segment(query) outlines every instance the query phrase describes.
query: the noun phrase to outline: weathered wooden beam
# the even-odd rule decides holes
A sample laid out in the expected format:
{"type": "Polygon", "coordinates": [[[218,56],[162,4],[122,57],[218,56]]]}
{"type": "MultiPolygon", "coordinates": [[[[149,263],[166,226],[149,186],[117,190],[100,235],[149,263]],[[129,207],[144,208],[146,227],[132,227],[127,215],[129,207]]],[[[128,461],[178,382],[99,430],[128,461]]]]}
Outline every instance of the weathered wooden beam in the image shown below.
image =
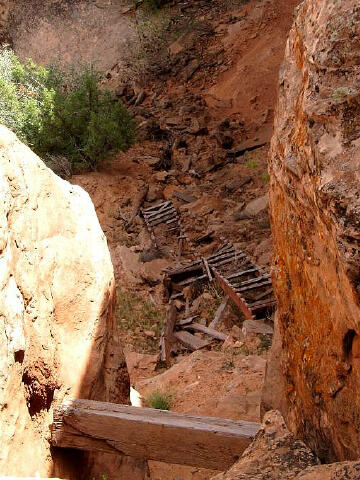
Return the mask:
{"type": "Polygon", "coordinates": [[[178,191],[174,191],[173,194],[173,196],[188,203],[192,203],[196,201],[197,199],[188,195],[178,191]]]}
{"type": "Polygon", "coordinates": [[[255,267],[253,268],[235,273],[228,276],[225,278],[230,281],[234,279],[238,278],[244,275],[248,275],[248,274],[257,272],[259,271],[259,267],[255,267]]]}
{"type": "MultiPolygon", "coordinates": [[[[220,254],[210,257],[207,258],[208,262],[210,265],[214,265],[222,260],[227,259],[231,259],[235,257],[236,255],[235,249],[234,251],[230,251],[222,254],[220,254]]],[[[241,257],[245,255],[243,254],[239,254],[239,258],[241,255],[241,257]]]]}
{"type": "Polygon", "coordinates": [[[195,315],[190,317],[181,319],[178,320],[177,323],[178,326],[182,326],[187,325],[193,322],[194,320],[194,319],[198,318],[199,315],[195,315]]]}
{"type": "Polygon", "coordinates": [[[223,341],[227,338],[227,335],[220,332],[212,328],[202,325],[198,323],[192,323],[183,327],[185,329],[190,329],[206,334],[216,339],[223,341]]]}
{"type": "Polygon", "coordinates": [[[158,218],[159,217],[157,217],[153,219],[147,219],[148,222],[151,227],[153,228],[158,225],[163,224],[161,223],[168,224],[170,220],[175,221],[177,220],[177,215],[175,211],[171,211],[158,218]]]}
{"type": "Polygon", "coordinates": [[[144,212],[143,215],[148,221],[150,223],[151,223],[155,220],[157,220],[165,217],[169,215],[170,214],[175,214],[176,212],[173,207],[174,206],[170,205],[162,212],[153,212],[149,214],[148,214],[144,212]]]}
{"type": "Polygon", "coordinates": [[[205,347],[209,345],[209,342],[202,339],[186,331],[181,330],[174,333],[174,335],[179,342],[187,348],[193,351],[195,351],[205,347]]]}
{"type": "Polygon", "coordinates": [[[143,210],[143,212],[148,213],[152,212],[153,211],[160,211],[164,208],[165,208],[173,202],[170,201],[165,201],[167,202],[163,202],[154,206],[149,207],[143,210]]]}
{"type": "Polygon", "coordinates": [[[275,298],[269,298],[271,299],[266,299],[251,303],[249,305],[252,311],[257,311],[267,307],[272,307],[276,305],[276,301],[275,298]]]}
{"type": "Polygon", "coordinates": [[[238,283],[233,283],[231,284],[235,287],[241,287],[259,282],[261,281],[268,280],[270,279],[270,275],[267,274],[267,275],[258,276],[248,280],[238,283]]]}
{"type": "Polygon", "coordinates": [[[245,292],[263,287],[268,285],[271,284],[271,279],[266,279],[268,280],[264,280],[258,283],[254,283],[246,285],[243,287],[237,287],[235,288],[237,293],[245,292]]]}
{"type": "Polygon", "coordinates": [[[272,286],[257,296],[252,300],[257,301],[258,301],[273,293],[273,288],[272,286]]]}
{"type": "Polygon", "coordinates": [[[188,279],[182,281],[177,283],[178,286],[184,287],[198,281],[203,280],[206,278],[208,278],[207,274],[201,274],[203,275],[188,278],[188,279]]]}
{"type": "Polygon", "coordinates": [[[217,470],[225,470],[238,459],[251,442],[259,427],[257,423],[243,421],[239,422],[211,417],[187,415],[145,408],[139,408],[86,400],[73,400],[62,405],[54,412],[51,441],[55,447],[72,448],[84,450],[123,454],[134,457],[171,463],[189,465],[217,470]]]}
{"type": "Polygon", "coordinates": [[[208,278],[210,282],[212,281],[212,277],[209,266],[207,259],[203,257],[202,259],[205,269],[206,272],[208,276],[208,278]]]}
{"type": "Polygon", "coordinates": [[[229,297],[242,312],[247,319],[253,319],[254,315],[246,301],[241,295],[236,292],[228,281],[222,276],[219,273],[216,269],[212,267],[212,270],[217,280],[219,285],[223,290],[225,294],[229,296],[229,297]]]}
{"type": "Polygon", "coordinates": [[[217,310],[213,320],[210,322],[209,327],[210,328],[214,329],[221,319],[227,305],[228,304],[229,296],[225,296],[222,301],[220,305],[217,310]]]}
{"type": "Polygon", "coordinates": [[[156,210],[149,212],[148,212],[145,210],[143,210],[143,215],[150,220],[154,217],[158,218],[157,217],[166,213],[169,211],[173,211],[174,209],[173,205],[171,204],[170,204],[163,207],[158,210],[156,210]]]}
{"type": "Polygon", "coordinates": [[[171,353],[175,343],[177,342],[173,334],[177,318],[177,312],[175,302],[172,301],[169,306],[168,312],[167,313],[167,317],[163,332],[160,340],[161,352],[160,357],[162,361],[169,365],[170,361],[171,353]]]}

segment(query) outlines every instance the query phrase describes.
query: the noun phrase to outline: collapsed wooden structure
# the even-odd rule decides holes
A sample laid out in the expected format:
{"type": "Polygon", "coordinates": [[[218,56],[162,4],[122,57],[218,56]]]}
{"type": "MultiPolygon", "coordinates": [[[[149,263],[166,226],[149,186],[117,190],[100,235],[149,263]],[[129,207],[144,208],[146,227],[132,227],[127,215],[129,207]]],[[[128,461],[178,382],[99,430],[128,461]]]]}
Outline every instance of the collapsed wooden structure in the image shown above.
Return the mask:
{"type": "Polygon", "coordinates": [[[151,207],[141,210],[141,214],[151,238],[153,244],[155,248],[160,248],[160,243],[159,238],[162,237],[163,243],[167,243],[166,238],[167,233],[171,232],[176,234],[178,246],[178,258],[181,258],[183,250],[183,244],[187,237],[183,228],[180,217],[172,201],[167,201],[151,207]]]}
{"type": "Polygon", "coordinates": [[[227,336],[215,329],[225,309],[229,299],[239,308],[245,319],[255,319],[257,315],[265,315],[274,308],[275,304],[270,275],[264,272],[262,268],[253,263],[246,253],[239,251],[230,243],[226,243],[215,253],[207,257],[201,257],[194,261],[178,267],[166,270],[164,279],[165,295],[170,304],[174,301],[185,303],[184,314],[176,320],[176,309],[171,307],[163,334],[161,341],[161,360],[168,363],[175,338],[187,349],[196,350],[207,346],[211,342],[192,334],[188,331],[201,332],[208,338],[224,341],[227,336]],[[189,310],[188,306],[187,289],[192,286],[214,282],[223,290],[225,296],[214,318],[207,327],[196,322],[197,316],[188,315],[189,310]]]}
{"type": "Polygon", "coordinates": [[[166,270],[164,283],[167,297],[170,300],[182,296],[184,288],[195,283],[216,280],[218,284],[237,306],[242,312],[245,318],[250,319],[254,318],[258,312],[262,312],[275,306],[275,298],[274,298],[270,275],[265,273],[263,269],[252,262],[246,253],[236,250],[232,243],[227,243],[214,254],[205,258],[204,256],[195,261],[177,268],[166,270]]]}
{"type": "Polygon", "coordinates": [[[225,470],[233,464],[250,444],[259,427],[259,423],[243,421],[235,421],[211,417],[188,415],[153,409],[134,407],[87,400],[71,400],[61,405],[54,413],[54,420],[51,430],[51,444],[56,447],[78,449],[88,451],[98,451],[166,462],[220,470],[225,470]]]}

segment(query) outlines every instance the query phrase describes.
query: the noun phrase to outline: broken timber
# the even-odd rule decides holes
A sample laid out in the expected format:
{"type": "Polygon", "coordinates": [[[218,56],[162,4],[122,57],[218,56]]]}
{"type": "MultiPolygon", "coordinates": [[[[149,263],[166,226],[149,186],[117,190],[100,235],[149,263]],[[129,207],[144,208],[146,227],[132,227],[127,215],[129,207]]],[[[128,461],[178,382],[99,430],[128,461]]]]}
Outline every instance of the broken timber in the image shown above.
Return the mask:
{"type": "MultiPolygon", "coordinates": [[[[186,331],[182,330],[181,331],[173,332],[175,337],[183,346],[192,351],[195,351],[203,348],[208,346],[209,342],[198,337],[186,331]]],[[[189,328],[191,325],[190,323],[189,328]]]]}
{"type": "Polygon", "coordinates": [[[173,334],[176,322],[176,308],[174,302],[171,302],[168,310],[167,317],[163,332],[161,336],[160,342],[160,346],[161,350],[160,357],[161,361],[169,365],[170,361],[171,352],[176,341],[176,340],[173,334]]]}
{"type": "Polygon", "coordinates": [[[229,420],[203,416],[194,416],[153,409],[141,408],[87,400],[72,400],[61,405],[55,412],[52,428],[51,443],[56,447],[80,449],[80,450],[127,455],[133,457],[218,470],[225,470],[238,460],[245,449],[249,446],[259,427],[258,423],[245,421],[237,422],[229,420]]]}
{"type": "Polygon", "coordinates": [[[204,325],[197,323],[192,323],[190,324],[184,326],[184,327],[187,331],[187,329],[197,331],[208,335],[216,339],[223,341],[227,338],[227,335],[216,330],[212,328],[204,326],[204,325]]]}
{"type": "Polygon", "coordinates": [[[215,328],[218,323],[219,323],[224,312],[228,303],[229,297],[226,295],[223,299],[220,305],[217,310],[214,318],[209,325],[209,328],[215,328]]]}
{"type": "MultiPolygon", "coordinates": [[[[211,281],[214,277],[224,292],[235,304],[242,312],[245,318],[250,319],[254,318],[257,313],[265,310],[272,309],[275,305],[270,275],[266,274],[260,267],[253,263],[245,252],[237,251],[231,243],[227,243],[217,252],[205,258],[201,258],[187,265],[171,270],[166,271],[166,276],[164,282],[167,292],[168,298],[172,297],[174,292],[182,291],[184,287],[200,282],[211,281]]],[[[208,325],[213,328],[220,319],[214,318],[215,324],[208,325]]],[[[223,312],[220,310],[220,317],[223,312]]]]}
{"type": "Polygon", "coordinates": [[[154,229],[157,227],[161,227],[162,232],[164,233],[177,230],[178,240],[178,257],[180,258],[182,254],[184,240],[189,240],[182,226],[180,217],[172,202],[171,201],[167,201],[142,210],[141,213],[148,231],[155,248],[159,248],[158,239],[154,229]]]}

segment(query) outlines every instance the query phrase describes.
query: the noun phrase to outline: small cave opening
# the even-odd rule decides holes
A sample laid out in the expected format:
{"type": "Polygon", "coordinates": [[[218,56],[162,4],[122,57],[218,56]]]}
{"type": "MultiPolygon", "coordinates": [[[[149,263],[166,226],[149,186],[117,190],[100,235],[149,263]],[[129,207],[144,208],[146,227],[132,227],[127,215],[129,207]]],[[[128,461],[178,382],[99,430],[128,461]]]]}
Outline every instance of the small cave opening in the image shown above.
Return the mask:
{"type": "Polygon", "coordinates": [[[344,336],[343,341],[343,351],[345,359],[349,359],[350,355],[351,356],[353,345],[354,338],[355,338],[357,334],[356,334],[355,330],[351,329],[349,330],[348,330],[344,336]]]}
{"type": "Polygon", "coordinates": [[[14,352],[14,358],[15,362],[22,364],[24,360],[25,355],[25,351],[23,350],[19,350],[14,352]]]}
{"type": "Polygon", "coordinates": [[[22,381],[25,387],[27,407],[31,417],[39,413],[43,410],[49,410],[54,397],[54,393],[56,388],[56,384],[50,378],[46,378],[36,372],[26,370],[23,374],[22,381]]]}

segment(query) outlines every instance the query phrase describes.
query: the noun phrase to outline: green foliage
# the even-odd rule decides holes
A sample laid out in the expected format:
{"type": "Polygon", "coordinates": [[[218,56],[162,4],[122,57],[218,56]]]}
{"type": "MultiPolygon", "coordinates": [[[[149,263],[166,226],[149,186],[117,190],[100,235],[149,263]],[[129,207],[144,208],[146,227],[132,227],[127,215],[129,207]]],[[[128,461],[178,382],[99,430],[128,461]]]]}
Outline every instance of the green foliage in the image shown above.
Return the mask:
{"type": "Polygon", "coordinates": [[[264,173],[262,176],[263,180],[265,183],[269,183],[270,179],[270,177],[269,173],[264,173]]]}
{"type": "Polygon", "coordinates": [[[256,161],[251,158],[250,159],[246,161],[246,166],[249,168],[254,169],[258,167],[258,165],[256,161]]]}
{"type": "Polygon", "coordinates": [[[56,67],[40,67],[30,60],[22,64],[12,51],[4,48],[0,52],[0,121],[11,129],[38,154],[43,157],[61,155],[67,157],[73,165],[82,164],[94,169],[99,161],[111,153],[129,148],[134,141],[134,133],[135,127],[133,119],[122,103],[110,91],[99,89],[99,74],[92,66],[64,71],[56,67]]]}
{"type": "Polygon", "coordinates": [[[156,390],[147,395],[145,399],[148,405],[153,408],[163,410],[170,410],[171,405],[173,398],[173,396],[169,391],[156,390]]]}

